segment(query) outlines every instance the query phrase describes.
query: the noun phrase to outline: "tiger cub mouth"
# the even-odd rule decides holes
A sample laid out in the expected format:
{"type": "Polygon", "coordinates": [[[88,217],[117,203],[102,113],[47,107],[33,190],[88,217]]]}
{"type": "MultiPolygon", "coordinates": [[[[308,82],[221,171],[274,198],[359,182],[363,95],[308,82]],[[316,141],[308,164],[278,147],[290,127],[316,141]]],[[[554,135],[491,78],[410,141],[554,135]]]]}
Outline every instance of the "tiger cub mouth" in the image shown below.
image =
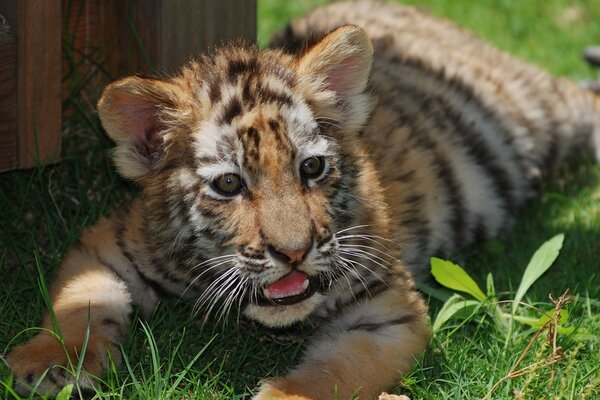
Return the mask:
{"type": "Polygon", "coordinates": [[[294,270],[280,279],[265,286],[262,290],[262,296],[258,299],[256,304],[260,306],[287,305],[293,305],[311,297],[316,291],[316,283],[305,273],[300,271],[294,270]]]}

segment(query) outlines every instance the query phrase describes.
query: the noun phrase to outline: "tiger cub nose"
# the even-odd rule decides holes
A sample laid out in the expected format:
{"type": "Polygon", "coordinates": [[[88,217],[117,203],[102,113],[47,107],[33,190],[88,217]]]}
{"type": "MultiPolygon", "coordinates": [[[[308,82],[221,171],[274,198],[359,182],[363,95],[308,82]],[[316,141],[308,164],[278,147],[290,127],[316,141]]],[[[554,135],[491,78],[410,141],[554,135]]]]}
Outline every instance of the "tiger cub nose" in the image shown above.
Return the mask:
{"type": "Polygon", "coordinates": [[[269,244],[267,248],[272,257],[283,263],[290,264],[301,262],[312,247],[312,241],[301,249],[276,248],[269,244]]]}

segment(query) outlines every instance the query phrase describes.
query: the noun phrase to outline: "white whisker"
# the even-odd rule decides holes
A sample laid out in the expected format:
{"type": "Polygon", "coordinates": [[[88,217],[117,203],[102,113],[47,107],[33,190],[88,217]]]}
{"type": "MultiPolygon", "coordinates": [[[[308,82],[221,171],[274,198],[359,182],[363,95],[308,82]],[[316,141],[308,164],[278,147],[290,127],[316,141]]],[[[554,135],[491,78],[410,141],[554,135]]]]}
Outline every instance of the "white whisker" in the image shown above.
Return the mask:
{"type": "MultiPolygon", "coordinates": [[[[198,275],[190,281],[190,282],[186,287],[180,296],[181,299],[185,294],[202,276],[220,266],[228,263],[232,262],[235,257],[235,256],[230,259],[224,260],[226,261],[221,261],[216,264],[211,266],[203,271],[198,275]]],[[[222,258],[224,257],[220,257],[218,258],[222,258]]]]}
{"type": "MultiPolygon", "coordinates": [[[[370,273],[371,274],[376,278],[382,282],[386,282],[384,278],[376,272],[369,268],[363,264],[355,260],[348,259],[338,255],[340,258],[354,266],[359,266],[370,273]]],[[[352,253],[344,252],[342,254],[353,255],[352,253]]]]}
{"type": "Polygon", "coordinates": [[[205,260],[194,266],[189,270],[192,271],[200,267],[213,262],[214,261],[229,257],[234,258],[238,256],[234,253],[229,254],[215,257],[205,260]]]}
{"type": "Polygon", "coordinates": [[[346,272],[350,267],[346,265],[344,261],[340,259],[336,259],[335,261],[338,266],[340,266],[340,270],[339,271],[346,281],[347,281],[350,293],[351,293],[354,300],[356,301],[356,297],[355,297],[353,288],[349,278],[348,277],[346,273],[346,272]]]}
{"type": "MultiPolygon", "coordinates": [[[[358,266],[364,269],[380,281],[385,283],[385,279],[378,273],[372,269],[367,267],[362,263],[356,260],[348,259],[347,261],[351,263],[355,266],[358,266]]],[[[353,257],[357,257],[357,255],[352,253],[346,252],[342,252],[342,254],[348,255],[353,257]]],[[[368,260],[367,256],[362,258],[367,258],[368,260]]],[[[369,260],[373,262],[374,261],[369,259],[369,260]]]]}
{"type": "Polygon", "coordinates": [[[368,259],[374,263],[378,265],[384,269],[389,271],[390,267],[394,265],[394,262],[390,261],[361,249],[358,249],[351,246],[340,246],[339,251],[347,254],[351,254],[359,257],[368,259]]]}
{"type": "MultiPolygon", "coordinates": [[[[343,267],[344,265],[344,269],[354,275],[360,282],[369,294],[371,294],[370,293],[367,282],[364,277],[359,274],[353,266],[354,262],[350,260],[339,255],[335,256],[342,262],[343,267]]],[[[367,270],[369,269],[365,267],[367,270]]]]}
{"type": "Polygon", "coordinates": [[[340,246],[338,247],[349,248],[362,248],[372,250],[382,255],[387,257],[391,260],[395,262],[399,261],[396,257],[377,248],[372,246],[361,244],[353,244],[355,243],[349,244],[343,243],[338,245],[340,246]]]}
{"type": "Polygon", "coordinates": [[[347,228],[343,229],[335,233],[336,236],[344,232],[345,232],[356,229],[367,227],[371,226],[369,225],[356,225],[358,226],[354,226],[347,228]]]}
{"type": "MultiPolygon", "coordinates": [[[[195,309],[197,313],[208,301],[210,305],[212,300],[218,299],[217,297],[213,296],[214,292],[218,290],[225,282],[228,282],[231,277],[231,275],[235,275],[237,271],[236,269],[230,269],[224,273],[216,279],[206,288],[204,292],[197,300],[194,306],[194,311],[195,309]]],[[[209,313],[205,314],[208,315],[209,313]]]]}

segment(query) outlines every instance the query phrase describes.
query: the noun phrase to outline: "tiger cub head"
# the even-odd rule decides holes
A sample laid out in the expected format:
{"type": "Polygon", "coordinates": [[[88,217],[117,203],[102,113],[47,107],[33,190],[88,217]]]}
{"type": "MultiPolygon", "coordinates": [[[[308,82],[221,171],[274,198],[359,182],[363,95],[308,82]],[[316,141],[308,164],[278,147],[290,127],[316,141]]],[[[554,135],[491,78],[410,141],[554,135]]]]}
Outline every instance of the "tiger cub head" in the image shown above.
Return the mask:
{"type": "Polygon", "coordinates": [[[340,232],[372,218],[357,199],[369,195],[365,182],[376,183],[363,172],[367,162],[357,148],[357,136],[369,117],[372,102],[366,91],[373,50],[363,30],[354,26],[342,26],[299,55],[292,56],[276,50],[258,51],[255,47],[240,45],[225,47],[184,67],[178,76],[163,80],[131,77],[115,82],[106,88],[98,105],[99,116],[108,134],[116,143],[114,158],[120,174],[140,184],[147,214],[147,237],[156,239],[152,247],[168,252],[176,242],[187,244],[189,250],[177,260],[177,269],[186,271],[193,284],[204,283],[206,304],[211,304],[213,297],[243,307],[246,315],[269,326],[284,326],[305,318],[323,299],[327,289],[344,275],[336,261],[340,232]]]}

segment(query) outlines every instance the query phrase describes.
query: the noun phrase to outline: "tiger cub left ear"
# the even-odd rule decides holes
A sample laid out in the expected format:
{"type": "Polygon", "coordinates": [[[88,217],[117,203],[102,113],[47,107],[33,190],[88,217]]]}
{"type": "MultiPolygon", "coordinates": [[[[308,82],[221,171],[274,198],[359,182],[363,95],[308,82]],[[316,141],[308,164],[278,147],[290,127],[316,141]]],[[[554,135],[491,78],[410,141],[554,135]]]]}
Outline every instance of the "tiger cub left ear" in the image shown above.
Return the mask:
{"type": "Polygon", "coordinates": [[[182,109],[184,102],[181,98],[182,89],[171,81],[138,77],[134,76],[122,79],[113,83],[106,87],[99,101],[97,106],[100,119],[107,133],[115,142],[114,160],[118,170],[124,177],[136,180],[160,168],[165,159],[166,153],[165,133],[168,129],[168,114],[173,114],[182,109]]]}
{"type": "Polygon", "coordinates": [[[346,25],[336,29],[329,33],[306,52],[300,55],[297,61],[297,71],[300,76],[318,82],[327,89],[335,93],[337,100],[341,100],[345,110],[343,118],[348,122],[352,122],[359,125],[363,124],[366,120],[370,111],[370,97],[364,93],[367,86],[373,58],[373,48],[365,31],[360,27],[353,25],[346,25]],[[354,121],[347,121],[349,117],[354,121]]]}

